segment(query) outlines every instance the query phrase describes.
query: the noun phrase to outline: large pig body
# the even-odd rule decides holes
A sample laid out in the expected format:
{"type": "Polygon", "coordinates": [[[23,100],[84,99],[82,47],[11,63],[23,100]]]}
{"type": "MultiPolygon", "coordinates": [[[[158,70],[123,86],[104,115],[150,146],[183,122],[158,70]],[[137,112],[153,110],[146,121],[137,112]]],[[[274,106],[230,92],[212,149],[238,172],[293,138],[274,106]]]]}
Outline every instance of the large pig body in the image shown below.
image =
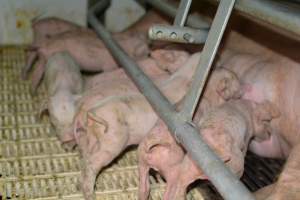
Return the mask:
{"type": "Polygon", "coordinates": [[[83,87],[83,83],[80,72],[80,69],[78,65],[67,52],[60,52],[62,53],[57,53],[48,59],[47,65],[45,73],[45,81],[48,95],[47,104],[46,106],[49,112],[51,122],[55,128],[59,138],[64,141],[68,140],[63,133],[64,133],[66,128],[67,128],[72,124],[76,111],[76,102],[81,94],[83,87]]]}
{"type": "Polygon", "coordinates": [[[292,147],[298,143],[298,134],[299,125],[298,121],[300,108],[298,104],[298,100],[300,97],[299,88],[300,84],[300,80],[297,75],[300,74],[300,65],[286,58],[280,58],[269,60],[262,59],[261,57],[254,57],[255,63],[252,61],[251,65],[243,65],[239,63],[247,56],[253,57],[252,55],[242,54],[240,56],[234,57],[222,66],[236,72],[243,83],[243,98],[259,103],[266,100],[270,101],[273,105],[280,113],[280,117],[272,122],[272,127],[269,138],[260,142],[253,141],[250,145],[250,150],[254,151],[257,154],[262,156],[283,158],[288,156],[292,147]],[[233,65],[227,65],[227,63],[232,63],[234,59],[236,63],[246,69],[240,71],[238,67],[234,68],[233,65]]]}
{"type": "MultiPolygon", "coordinates": [[[[274,187],[269,194],[269,199],[283,200],[284,199],[296,199],[300,194],[300,186],[297,181],[300,177],[300,161],[299,150],[300,146],[299,137],[299,120],[300,107],[298,104],[300,96],[299,90],[300,82],[299,78],[300,68],[299,64],[283,56],[279,56],[271,52],[266,51],[267,58],[262,58],[261,56],[257,56],[251,66],[243,66],[243,73],[238,74],[238,67],[233,68],[225,62],[223,66],[236,72],[243,83],[243,99],[247,99],[256,102],[261,102],[267,100],[271,102],[273,108],[281,115],[272,121],[270,129],[264,134],[258,135],[250,142],[249,149],[256,154],[267,157],[278,158],[288,158],[284,169],[274,187]]],[[[237,64],[240,62],[237,58],[236,62],[237,64]]],[[[228,62],[231,62],[229,58],[228,62]]],[[[243,56],[248,56],[244,54],[243,56]]]]}
{"type": "MultiPolygon", "coordinates": [[[[273,115],[268,111],[268,101],[261,105],[245,100],[231,100],[219,106],[209,109],[206,108],[206,112],[201,111],[202,115],[196,123],[204,140],[237,176],[241,176],[243,171],[244,162],[244,158],[249,140],[255,135],[265,131],[269,125],[263,121],[268,121],[272,119],[273,115]]],[[[168,200],[177,199],[175,200],[185,199],[186,189],[188,185],[198,179],[207,179],[199,167],[198,168],[188,154],[185,154],[181,146],[179,146],[169,132],[165,125],[160,120],[156,125],[141,143],[138,150],[139,154],[139,173],[140,177],[139,194],[139,199],[144,200],[148,199],[149,191],[149,169],[152,168],[158,171],[167,180],[167,187],[164,196],[164,200],[168,200]]]]}
{"type": "MultiPolygon", "coordinates": [[[[117,96],[101,97],[101,101],[96,101],[91,98],[84,100],[78,113],[74,121],[74,134],[80,150],[82,152],[84,163],[82,174],[82,189],[87,200],[93,198],[93,188],[96,176],[101,169],[110,162],[128,146],[134,144],[138,144],[147,133],[154,125],[158,118],[154,111],[142,95],[136,91],[125,95],[117,96]]],[[[189,86],[190,80],[194,70],[198,63],[200,54],[198,53],[191,56],[185,64],[175,73],[168,79],[156,84],[160,89],[172,103],[178,102],[183,97],[189,86]]],[[[223,81],[232,76],[224,77],[219,76],[221,85],[225,82],[229,85],[230,83],[239,84],[233,80],[223,81]]],[[[215,83],[213,88],[214,89],[221,88],[224,92],[224,86],[220,87],[214,86],[219,84],[215,83]]],[[[111,87],[107,86],[106,90],[115,90],[111,87]]]]}

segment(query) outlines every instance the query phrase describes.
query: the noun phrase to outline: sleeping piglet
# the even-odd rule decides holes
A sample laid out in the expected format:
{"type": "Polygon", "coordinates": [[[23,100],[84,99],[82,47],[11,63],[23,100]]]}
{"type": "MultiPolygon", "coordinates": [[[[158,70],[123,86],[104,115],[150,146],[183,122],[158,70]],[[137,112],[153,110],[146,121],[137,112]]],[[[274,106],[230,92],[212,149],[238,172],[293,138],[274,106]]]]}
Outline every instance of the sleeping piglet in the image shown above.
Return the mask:
{"type": "MultiPolygon", "coordinates": [[[[236,176],[241,176],[244,168],[244,158],[250,139],[269,130],[269,123],[277,114],[272,108],[269,102],[265,102],[260,104],[254,103],[247,100],[230,100],[221,105],[210,109],[202,115],[196,124],[203,139],[225,163],[236,176]]],[[[181,200],[185,199],[186,193],[186,187],[197,179],[207,179],[203,172],[196,165],[189,155],[185,153],[183,149],[170,134],[165,124],[160,120],[140,144],[138,149],[139,157],[139,174],[140,178],[139,191],[139,200],[144,200],[148,199],[149,191],[149,170],[152,168],[159,172],[166,180],[167,186],[163,200],[181,200]]]]}
{"type": "MultiPolygon", "coordinates": [[[[97,175],[102,168],[107,165],[121,153],[126,148],[131,145],[139,144],[145,136],[155,124],[158,119],[158,117],[149,104],[142,95],[136,92],[119,95],[102,96],[97,95],[99,100],[95,101],[93,97],[87,98],[80,107],[80,111],[77,114],[73,123],[73,134],[82,156],[83,164],[81,182],[81,188],[86,199],[94,199],[94,185],[97,175]]],[[[191,73],[199,61],[199,53],[194,56],[192,56],[184,66],[167,80],[160,84],[157,84],[161,90],[171,102],[175,103],[182,99],[189,86],[191,73]]],[[[227,94],[226,87],[239,89],[239,84],[238,80],[229,80],[235,77],[227,76],[231,73],[227,70],[218,69],[219,73],[215,73],[216,76],[212,77],[215,82],[211,82],[212,87],[207,87],[213,90],[220,90],[213,92],[227,94]]],[[[105,89],[109,91],[117,89],[110,84],[105,89]]],[[[210,91],[209,96],[214,97],[220,96],[211,92],[210,91]]],[[[121,87],[118,83],[116,86],[121,87]]],[[[214,100],[218,102],[222,100],[214,100]]]]}
{"type": "MultiPolygon", "coordinates": [[[[81,28],[74,30],[55,35],[43,40],[39,45],[30,47],[36,51],[37,63],[32,75],[32,89],[35,90],[43,76],[45,64],[50,56],[58,52],[67,51],[76,61],[80,65],[80,69],[83,71],[95,72],[102,71],[111,71],[117,69],[118,65],[111,55],[110,53],[103,43],[92,30],[85,28],[81,28]]],[[[137,60],[144,58],[148,55],[149,52],[146,39],[143,35],[137,33],[134,35],[116,35],[115,38],[130,56],[137,60]]],[[[36,57],[27,63],[26,69],[30,69],[36,59],[36,57]]]]}
{"type": "MultiPolygon", "coordinates": [[[[67,31],[71,31],[76,30],[80,28],[81,27],[77,25],[68,21],[54,17],[51,17],[42,19],[38,20],[34,20],[32,23],[33,39],[31,46],[40,46],[46,39],[50,37],[67,31]]],[[[25,66],[22,70],[22,79],[26,79],[31,66],[31,63],[35,60],[37,56],[37,52],[30,48],[27,49],[28,52],[25,66]]]]}
{"type": "Polygon", "coordinates": [[[76,111],[76,102],[79,98],[82,92],[83,87],[83,83],[81,75],[79,66],[70,55],[68,52],[61,52],[53,55],[49,58],[46,66],[45,75],[45,80],[48,96],[47,102],[44,105],[48,111],[50,116],[50,120],[56,131],[60,140],[66,142],[68,141],[68,138],[63,138],[67,135],[61,134],[66,131],[64,130],[72,124],[76,111]]]}

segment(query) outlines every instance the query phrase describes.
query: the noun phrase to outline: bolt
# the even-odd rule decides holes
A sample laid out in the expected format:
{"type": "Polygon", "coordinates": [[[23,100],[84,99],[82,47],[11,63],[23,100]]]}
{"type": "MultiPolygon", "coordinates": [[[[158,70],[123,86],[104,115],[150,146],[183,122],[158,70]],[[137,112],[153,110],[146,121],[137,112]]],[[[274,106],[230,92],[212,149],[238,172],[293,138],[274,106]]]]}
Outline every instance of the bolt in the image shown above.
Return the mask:
{"type": "Polygon", "coordinates": [[[175,32],[172,32],[170,35],[171,38],[174,39],[178,36],[177,35],[175,32]]]}
{"type": "Polygon", "coordinates": [[[194,38],[192,37],[193,36],[188,33],[185,33],[183,36],[183,37],[187,42],[192,43],[194,42],[194,38]]]}
{"type": "Polygon", "coordinates": [[[157,38],[161,38],[163,34],[163,32],[161,31],[157,31],[156,34],[157,38]]]}

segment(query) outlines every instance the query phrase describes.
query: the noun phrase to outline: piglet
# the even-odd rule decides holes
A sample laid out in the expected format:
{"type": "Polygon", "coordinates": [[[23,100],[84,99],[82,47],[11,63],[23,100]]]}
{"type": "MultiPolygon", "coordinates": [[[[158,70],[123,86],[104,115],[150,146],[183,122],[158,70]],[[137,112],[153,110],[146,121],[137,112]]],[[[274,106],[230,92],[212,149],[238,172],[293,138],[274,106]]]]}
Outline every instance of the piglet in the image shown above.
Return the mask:
{"type": "MultiPolygon", "coordinates": [[[[81,27],[77,25],[68,21],[54,17],[50,17],[44,19],[36,20],[32,22],[33,38],[32,46],[36,47],[43,43],[46,39],[52,36],[68,31],[72,31],[76,30],[80,28],[81,27]]],[[[22,70],[22,79],[27,79],[27,76],[32,64],[36,58],[37,56],[37,52],[32,49],[28,48],[27,50],[29,51],[27,57],[26,65],[25,66],[22,70]]]]}
{"type": "MultiPolygon", "coordinates": [[[[46,39],[41,43],[37,46],[32,46],[32,48],[36,50],[38,58],[37,61],[37,65],[32,75],[32,87],[34,91],[39,83],[43,75],[44,71],[44,66],[48,58],[55,53],[63,51],[68,51],[80,66],[82,71],[98,72],[99,71],[110,71],[115,70],[118,66],[113,58],[102,42],[96,35],[93,31],[83,28],[75,30],[66,32],[50,37],[46,40],[46,39]]],[[[133,35],[117,35],[116,39],[129,55],[138,60],[147,56],[148,54],[148,49],[147,42],[145,37],[136,33],[133,35]]],[[[32,62],[27,64],[32,65],[32,62]]]]}
{"type": "MultiPolygon", "coordinates": [[[[231,170],[235,174],[240,177],[242,175],[244,167],[244,158],[250,139],[268,131],[270,121],[277,116],[271,108],[270,103],[266,102],[259,104],[244,100],[231,100],[205,112],[196,124],[203,139],[225,163],[231,170]]],[[[149,169],[152,168],[159,172],[166,180],[167,186],[163,199],[166,200],[180,200],[185,199],[186,193],[186,188],[193,182],[198,179],[208,179],[200,168],[199,169],[187,153],[185,154],[183,148],[177,144],[175,140],[170,134],[166,126],[162,121],[158,121],[156,125],[141,143],[138,149],[139,157],[139,174],[140,178],[139,193],[139,200],[144,200],[148,199],[149,191],[149,169]]]]}
{"type": "Polygon", "coordinates": [[[44,105],[48,111],[50,116],[50,120],[55,129],[58,136],[60,140],[64,143],[70,142],[70,139],[67,134],[61,134],[67,131],[65,130],[72,124],[76,111],[76,101],[79,99],[83,89],[83,83],[81,75],[79,66],[71,56],[68,52],[60,52],[52,55],[48,60],[46,65],[45,76],[45,80],[48,98],[44,105]]]}
{"type": "MultiPolygon", "coordinates": [[[[120,84],[115,85],[112,82],[103,89],[101,93],[96,94],[97,98],[91,96],[83,101],[73,123],[73,131],[75,139],[82,156],[83,163],[81,185],[82,190],[86,199],[94,199],[94,185],[96,177],[100,170],[114,159],[126,148],[131,145],[139,144],[141,141],[154,125],[158,118],[149,104],[141,94],[136,91],[132,92],[127,92],[120,95],[100,95],[107,91],[117,90],[120,86],[120,84]]],[[[197,65],[199,58],[199,54],[191,56],[188,60],[183,67],[182,67],[168,79],[158,84],[157,85],[165,96],[173,103],[175,103],[182,99],[189,87],[190,80],[194,70],[197,65]]],[[[211,87],[207,87],[213,90],[220,89],[220,91],[215,91],[216,95],[213,95],[213,92],[209,92],[210,96],[217,97],[219,92],[226,94],[226,87],[231,88],[235,88],[236,86],[232,87],[231,84],[238,84],[238,80],[230,80],[226,78],[234,78],[223,74],[230,71],[226,71],[219,70],[218,76],[210,79],[216,81],[210,83],[211,87]]]]}

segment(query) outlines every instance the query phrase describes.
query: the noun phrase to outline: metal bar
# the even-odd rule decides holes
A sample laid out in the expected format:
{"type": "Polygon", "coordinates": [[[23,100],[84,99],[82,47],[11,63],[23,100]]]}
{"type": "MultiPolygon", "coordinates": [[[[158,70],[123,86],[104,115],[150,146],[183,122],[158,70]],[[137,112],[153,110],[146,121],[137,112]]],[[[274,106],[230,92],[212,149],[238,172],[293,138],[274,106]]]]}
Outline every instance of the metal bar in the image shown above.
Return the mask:
{"type": "Polygon", "coordinates": [[[185,43],[202,44],[206,41],[208,33],[207,29],[204,30],[200,29],[195,29],[187,27],[174,26],[166,25],[154,25],[152,26],[151,26],[148,32],[148,35],[150,39],[155,40],[160,40],[174,42],[185,43]]]}
{"type": "MultiPolygon", "coordinates": [[[[268,0],[236,0],[235,8],[239,13],[248,18],[257,22],[262,23],[272,29],[276,31],[299,40],[300,30],[300,9],[299,0],[280,1],[268,0]]],[[[207,1],[216,3],[220,2],[220,0],[205,0],[207,1]]]]}
{"type": "Polygon", "coordinates": [[[190,89],[186,95],[184,100],[182,109],[181,113],[188,118],[192,119],[193,115],[201,94],[202,94],[203,89],[209,72],[214,59],[221,40],[229,18],[233,8],[235,0],[222,0],[218,8],[217,12],[215,16],[205,44],[201,55],[200,62],[198,66],[194,75],[193,81],[190,89]]]}
{"type": "Polygon", "coordinates": [[[153,83],[115,41],[101,23],[97,19],[93,13],[89,12],[88,17],[88,21],[95,30],[114,57],[123,67],[126,72],[134,82],[138,88],[151,104],[153,108],[165,122],[172,132],[184,146],[196,162],[201,168],[225,199],[232,200],[255,200],[251,194],[246,188],[238,179],[213,152],[203,140],[197,129],[189,123],[179,114],[175,110],[173,106],[161,93],[157,87],[153,83]]]}
{"type": "Polygon", "coordinates": [[[192,0],[181,0],[179,7],[177,11],[176,18],[175,16],[174,24],[175,26],[179,26],[183,27],[185,23],[190,7],[192,2],[192,0]]]}
{"type": "MultiPolygon", "coordinates": [[[[156,9],[171,17],[175,17],[177,12],[177,8],[174,6],[168,3],[164,0],[146,0],[147,3],[152,6],[156,9]]],[[[195,28],[199,28],[206,29],[210,27],[210,23],[204,19],[202,20],[194,16],[190,15],[187,17],[187,21],[186,24],[190,26],[195,28]]]]}

